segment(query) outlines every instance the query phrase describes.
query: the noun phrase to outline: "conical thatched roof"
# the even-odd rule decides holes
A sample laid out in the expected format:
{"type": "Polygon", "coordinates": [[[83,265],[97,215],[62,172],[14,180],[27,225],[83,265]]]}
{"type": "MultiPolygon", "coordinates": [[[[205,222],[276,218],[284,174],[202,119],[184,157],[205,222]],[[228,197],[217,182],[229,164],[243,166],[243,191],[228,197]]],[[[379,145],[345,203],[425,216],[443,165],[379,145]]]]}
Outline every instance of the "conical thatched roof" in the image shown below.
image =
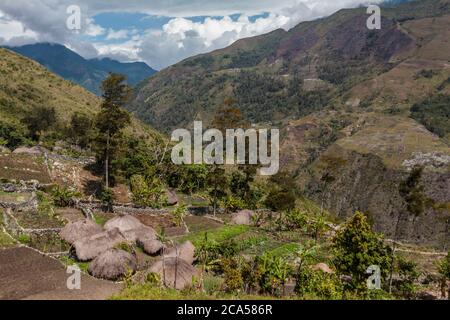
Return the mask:
{"type": "Polygon", "coordinates": [[[173,206],[177,204],[178,204],[179,200],[176,194],[173,190],[169,189],[167,189],[166,192],[167,203],[169,206],[173,206]]]}
{"type": "Polygon", "coordinates": [[[83,219],[78,221],[69,223],[61,230],[60,235],[61,238],[70,244],[72,244],[78,240],[98,234],[103,231],[101,227],[97,224],[91,220],[87,219],[83,219]]]}
{"type": "MultiPolygon", "coordinates": [[[[178,250],[178,257],[191,264],[195,261],[195,246],[189,241],[187,241],[182,244],[177,246],[178,250]]],[[[171,248],[173,249],[168,250],[166,254],[164,255],[167,257],[176,257],[177,252],[176,248],[171,248]]]]}
{"type": "Polygon", "coordinates": [[[152,240],[156,239],[156,233],[154,229],[143,224],[136,218],[130,215],[122,215],[108,221],[104,226],[105,230],[111,230],[117,227],[129,242],[134,242],[138,239],[143,240],[152,240]]]}
{"type": "Polygon", "coordinates": [[[116,249],[110,249],[101,254],[90,263],[88,270],[91,275],[95,277],[104,279],[113,280],[118,280],[129,273],[131,271],[133,274],[137,269],[137,262],[135,257],[131,254],[125,251],[116,249]]]}
{"type": "Polygon", "coordinates": [[[156,240],[142,240],[138,239],[137,241],[137,245],[142,248],[144,252],[150,255],[155,255],[159,253],[162,250],[163,246],[163,245],[160,241],[156,240]]]}
{"type": "Polygon", "coordinates": [[[251,225],[252,223],[253,216],[255,216],[255,212],[250,210],[242,210],[232,215],[232,223],[238,225],[251,225]]]}
{"type": "Polygon", "coordinates": [[[130,230],[126,231],[123,232],[124,236],[126,237],[128,241],[133,242],[137,241],[137,240],[141,241],[156,240],[157,238],[156,232],[153,228],[143,225],[143,226],[137,229],[130,230]]]}
{"type": "Polygon", "coordinates": [[[108,231],[78,240],[73,244],[76,254],[77,258],[81,261],[87,261],[91,260],[95,258],[102,253],[114,247],[120,243],[126,242],[126,239],[117,228],[108,231]]]}
{"type": "Polygon", "coordinates": [[[330,274],[334,274],[335,272],[325,263],[318,263],[311,268],[314,270],[319,270],[325,273],[330,274]]]}
{"type": "Polygon", "coordinates": [[[199,274],[198,270],[190,264],[184,260],[179,258],[178,260],[175,258],[165,258],[158,261],[154,264],[152,266],[149,270],[150,273],[155,273],[159,275],[162,282],[163,282],[165,277],[165,285],[169,287],[175,288],[175,270],[177,275],[176,284],[176,289],[180,290],[190,285],[192,285],[194,277],[198,278],[199,274]]]}

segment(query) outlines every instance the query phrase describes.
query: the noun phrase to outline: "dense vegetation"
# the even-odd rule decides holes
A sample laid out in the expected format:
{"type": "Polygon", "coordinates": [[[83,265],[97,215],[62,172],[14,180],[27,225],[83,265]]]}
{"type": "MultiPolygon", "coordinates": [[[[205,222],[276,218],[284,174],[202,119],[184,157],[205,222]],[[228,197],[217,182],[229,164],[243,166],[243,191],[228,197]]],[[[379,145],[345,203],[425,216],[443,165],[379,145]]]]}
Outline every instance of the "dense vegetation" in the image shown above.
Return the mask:
{"type": "Polygon", "coordinates": [[[450,96],[442,94],[437,94],[427,99],[420,103],[414,104],[411,109],[411,116],[416,120],[424,125],[427,129],[441,137],[446,137],[450,132],[450,96]]]}

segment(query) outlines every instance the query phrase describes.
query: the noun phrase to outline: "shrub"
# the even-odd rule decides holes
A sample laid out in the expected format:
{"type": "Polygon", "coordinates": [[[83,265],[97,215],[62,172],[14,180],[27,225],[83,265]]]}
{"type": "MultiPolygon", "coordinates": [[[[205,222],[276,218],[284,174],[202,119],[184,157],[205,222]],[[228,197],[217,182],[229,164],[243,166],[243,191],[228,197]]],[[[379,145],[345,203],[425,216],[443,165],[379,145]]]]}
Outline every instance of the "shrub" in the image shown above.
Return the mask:
{"type": "Polygon", "coordinates": [[[352,279],[350,283],[349,289],[359,291],[367,291],[366,281],[368,276],[366,272],[369,266],[376,265],[380,267],[383,279],[384,279],[390,270],[391,260],[391,249],[384,244],[380,235],[372,231],[370,226],[365,216],[361,212],[356,212],[354,216],[339,230],[333,240],[334,258],[334,264],[341,275],[351,275],[352,279]]]}
{"type": "Polygon", "coordinates": [[[133,202],[138,205],[146,207],[160,208],[166,204],[167,200],[166,201],[165,191],[164,187],[160,180],[153,178],[148,181],[143,176],[139,175],[132,176],[130,181],[131,185],[131,189],[133,196],[133,202]]]}
{"type": "Polygon", "coordinates": [[[285,216],[287,224],[292,228],[300,229],[306,227],[308,222],[307,219],[307,215],[302,211],[297,209],[293,209],[287,211],[285,216]]]}
{"type": "Polygon", "coordinates": [[[333,299],[341,299],[342,297],[343,287],[341,282],[336,275],[326,273],[320,270],[313,270],[310,268],[302,268],[296,275],[296,283],[295,292],[301,297],[306,298],[333,299]]]}
{"type": "Polygon", "coordinates": [[[416,291],[416,287],[415,284],[419,277],[420,273],[417,268],[417,264],[415,262],[407,260],[401,257],[398,258],[396,268],[400,278],[398,281],[396,286],[400,294],[405,297],[410,299],[413,298],[416,291]]]}
{"type": "Polygon", "coordinates": [[[224,273],[224,284],[225,290],[230,292],[239,291],[243,289],[244,285],[244,281],[242,277],[241,270],[238,260],[235,258],[228,258],[230,259],[225,259],[221,261],[221,267],[224,273]]]}
{"type": "Polygon", "coordinates": [[[172,220],[175,224],[176,226],[180,227],[183,225],[185,216],[187,215],[187,206],[183,204],[176,207],[172,212],[172,220]]]}
{"type": "Polygon", "coordinates": [[[17,125],[8,124],[6,123],[0,122],[0,139],[3,139],[4,143],[2,144],[11,149],[14,149],[20,146],[30,144],[26,136],[25,130],[21,127],[17,125]]]}
{"type": "Polygon", "coordinates": [[[226,195],[228,196],[224,199],[223,204],[224,207],[227,212],[233,212],[247,208],[245,203],[242,199],[235,197],[231,195],[226,195]]]}
{"type": "Polygon", "coordinates": [[[70,189],[64,186],[65,187],[56,186],[52,191],[51,195],[54,204],[59,207],[70,207],[75,205],[75,199],[73,198],[80,196],[79,192],[76,191],[72,189],[70,189]]]}

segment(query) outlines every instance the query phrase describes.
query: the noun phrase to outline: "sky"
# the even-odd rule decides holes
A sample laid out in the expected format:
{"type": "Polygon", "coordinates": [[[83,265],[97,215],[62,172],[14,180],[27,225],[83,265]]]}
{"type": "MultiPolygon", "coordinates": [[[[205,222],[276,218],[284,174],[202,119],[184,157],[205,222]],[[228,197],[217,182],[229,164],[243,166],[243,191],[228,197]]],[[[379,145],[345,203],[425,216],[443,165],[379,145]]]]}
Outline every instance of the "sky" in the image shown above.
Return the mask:
{"type": "Polygon", "coordinates": [[[109,57],[123,62],[132,61],[143,61],[155,69],[159,70],[176,63],[188,57],[228,46],[239,39],[262,34],[281,28],[288,30],[302,21],[309,20],[329,15],[341,9],[378,3],[383,0],[364,1],[360,0],[126,0],[0,0],[0,45],[16,46],[41,42],[62,43],[86,58],[109,57]],[[67,27],[67,21],[70,16],[66,9],[74,4],[80,8],[80,30],[72,30],[67,27]]]}

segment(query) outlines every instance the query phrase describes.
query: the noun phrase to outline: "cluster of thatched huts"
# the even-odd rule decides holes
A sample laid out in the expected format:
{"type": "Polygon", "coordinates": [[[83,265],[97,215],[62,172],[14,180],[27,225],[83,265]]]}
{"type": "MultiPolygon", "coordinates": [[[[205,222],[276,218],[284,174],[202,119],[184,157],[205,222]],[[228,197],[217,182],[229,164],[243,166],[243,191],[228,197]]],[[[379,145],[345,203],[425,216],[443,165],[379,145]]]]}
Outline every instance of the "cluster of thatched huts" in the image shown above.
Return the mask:
{"type": "Polygon", "coordinates": [[[192,283],[193,277],[198,276],[197,268],[193,267],[195,248],[192,243],[187,242],[175,247],[169,248],[159,240],[157,234],[154,229],[141,223],[138,219],[130,215],[121,215],[108,221],[103,228],[89,218],[67,224],[60,233],[61,238],[72,245],[74,256],[81,262],[89,262],[88,272],[95,277],[111,280],[119,280],[128,275],[135,273],[138,269],[138,264],[134,248],[139,246],[145,254],[158,257],[156,261],[148,270],[141,270],[145,277],[149,273],[156,273],[166,286],[174,287],[181,289],[192,283]]]}

